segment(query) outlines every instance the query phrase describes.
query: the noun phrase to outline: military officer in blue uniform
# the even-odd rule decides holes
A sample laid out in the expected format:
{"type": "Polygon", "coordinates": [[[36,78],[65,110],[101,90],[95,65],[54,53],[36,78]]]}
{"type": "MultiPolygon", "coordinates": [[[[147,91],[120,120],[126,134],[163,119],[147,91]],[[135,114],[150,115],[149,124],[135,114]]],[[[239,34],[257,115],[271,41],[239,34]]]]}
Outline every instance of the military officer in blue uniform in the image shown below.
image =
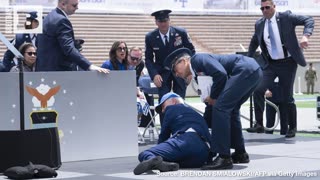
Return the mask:
{"type": "Polygon", "coordinates": [[[199,168],[208,160],[211,144],[209,131],[205,121],[202,116],[190,107],[184,104],[183,100],[177,93],[169,92],[162,97],[160,103],[156,108],[157,113],[164,112],[164,118],[161,127],[161,132],[159,136],[158,145],[144,151],[139,154],[139,160],[141,163],[135,168],[134,173],[138,175],[153,169],[157,169],[161,171],[168,171],[177,170],[181,167],[190,168],[199,168]]]}
{"type": "Polygon", "coordinates": [[[155,17],[155,22],[158,27],[154,30],[146,34],[145,39],[145,60],[147,68],[151,78],[159,91],[159,101],[162,96],[172,90],[183,98],[185,97],[187,84],[189,83],[182,79],[173,76],[170,71],[166,71],[164,68],[163,63],[166,57],[172,52],[177,49],[184,47],[190,49],[191,53],[195,53],[195,49],[189,36],[186,30],[180,27],[170,26],[170,21],[169,14],[173,11],[169,10],[162,10],[151,13],[151,15],[155,17]]]}
{"type": "MultiPolygon", "coordinates": [[[[208,97],[204,101],[211,105],[212,117],[211,123],[212,133],[212,152],[219,154],[212,162],[202,167],[202,169],[229,169],[233,168],[233,163],[249,163],[249,157],[246,152],[243,137],[239,111],[242,104],[245,102],[255,89],[262,79],[262,71],[260,67],[253,58],[251,58],[241,55],[219,55],[204,53],[198,53],[192,56],[192,52],[188,49],[182,48],[175,51],[166,58],[165,65],[167,69],[172,69],[175,74],[182,78],[186,78],[191,75],[194,77],[203,75],[212,77],[212,82],[211,90],[208,97]],[[230,154],[230,148],[236,149],[234,153],[230,154]]],[[[211,108],[205,108],[208,110],[211,108]]]]}
{"type": "MultiPolygon", "coordinates": [[[[24,43],[32,43],[36,48],[36,37],[37,35],[33,33],[25,33],[23,34],[16,34],[15,38],[12,43],[16,49],[20,49],[18,48],[24,43]]],[[[25,25],[25,29],[34,29],[38,27],[39,23],[37,19],[38,18],[37,13],[36,11],[32,11],[27,14],[26,19],[25,25]]],[[[4,71],[7,72],[9,72],[11,68],[17,64],[17,62],[14,62],[14,59],[15,55],[9,50],[7,50],[4,55],[3,60],[3,66],[5,67],[4,71]]]]}

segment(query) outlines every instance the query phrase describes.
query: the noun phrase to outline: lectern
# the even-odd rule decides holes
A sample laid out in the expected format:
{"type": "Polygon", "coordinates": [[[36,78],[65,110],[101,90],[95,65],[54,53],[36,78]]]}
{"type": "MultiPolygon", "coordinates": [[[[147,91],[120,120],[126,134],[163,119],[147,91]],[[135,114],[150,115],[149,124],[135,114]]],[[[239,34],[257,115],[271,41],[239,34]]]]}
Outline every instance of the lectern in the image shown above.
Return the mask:
{"type": "MultiPolygon", "coordinates": [[[[23,57],[11,43],[5,38],[0,31],[0,39],[15,55],[18,59],[19,73],[20,113],[20,130],[0,130],[0,173],[4,172],[8,168],[15,166],[26,166],[31,162],[34,164],[42,164],[57,169],[61,166],[61,160],[59,138],[57,127],[46,128],[32,129],[25,130],[24,95],[24,75],[22,69],[22,65],[23,57]]],[[[38,116],[34,116],[34,122],[39,122],[38,116]]]]}

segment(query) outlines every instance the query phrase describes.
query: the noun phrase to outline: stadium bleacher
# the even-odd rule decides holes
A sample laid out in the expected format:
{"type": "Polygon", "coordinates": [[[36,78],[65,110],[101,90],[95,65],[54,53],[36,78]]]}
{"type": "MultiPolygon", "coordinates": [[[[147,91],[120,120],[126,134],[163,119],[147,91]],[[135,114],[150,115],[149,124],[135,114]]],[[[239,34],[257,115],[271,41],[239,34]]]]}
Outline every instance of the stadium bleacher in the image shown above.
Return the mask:
{"type": "MultiPolygon", "coordinates": [[[[144,48],[144,40],[145,34],[155,28],[154,18],[148,15],[138,14],[110,14],[100,13],[96,14],[90,13],[76,13],[70,17],[75,31],[76,38],[81,38],[85,40],[84,47],[82,53],[91,61],[95,64],[101,65],[104,60],[108,58],[109,49],[114,41],[119,40],[124,40],[129,47],[134,46],[138,46],[144,48]]],[[[197,52],[209,52],[223,54],[234,53],[238,51],[243,51],[240,45],[241,43],[244,48],[248,48],[249,43],[254,30],[254,23],[261,16],[257,15],[173,15],[171,17],[171,24],[175,26],[180,26],[187,29],[191,37],[196,48],[197,52]]],[[[305,54],[307,61],[312,62],[320,61],[320,16],[314,16],[315,22],[315,27],[313,35],[310,39],[310,45],[309,49],[305,50],[305,54]]],[[[10,40],[14,34],[5,32],[5,25],[0,26],[0,31],[10,40]]],[[[0,58],[1,60],[6,49],[2,43],[0,45],[0,58]]],[[[4,12],[0,12],[0,22],[5,22],[4,12]]],[[[297,32],[299,38],[302,34],[302,27],[298,27],[297,32]]]]}

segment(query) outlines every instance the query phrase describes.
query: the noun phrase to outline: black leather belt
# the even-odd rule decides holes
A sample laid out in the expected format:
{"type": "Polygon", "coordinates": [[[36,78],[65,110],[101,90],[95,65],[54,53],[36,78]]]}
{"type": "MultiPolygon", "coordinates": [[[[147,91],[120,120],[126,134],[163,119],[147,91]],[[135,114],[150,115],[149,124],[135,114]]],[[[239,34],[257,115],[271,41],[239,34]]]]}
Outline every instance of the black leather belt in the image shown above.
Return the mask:
{"type": "Polygon", "coordinates": [[[271,59],[270,57],[269,62],[272,63],[283,63],[288,62],[293,60],[292,57],[286,57],[288,58],[278,59],[271,59]]]}

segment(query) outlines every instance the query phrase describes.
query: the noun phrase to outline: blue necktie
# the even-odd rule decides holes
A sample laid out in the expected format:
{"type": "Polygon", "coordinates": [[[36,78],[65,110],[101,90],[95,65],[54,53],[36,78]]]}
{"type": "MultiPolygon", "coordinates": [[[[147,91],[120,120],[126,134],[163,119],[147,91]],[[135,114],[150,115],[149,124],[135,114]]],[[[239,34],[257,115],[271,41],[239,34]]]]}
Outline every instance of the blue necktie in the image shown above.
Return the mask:
{"type": "Polygon", "coordinates": [[[268,31],[271,44],[271,51],[272,51],[270,55],[274,58],[275,57],[277,57],[277,47],[275,39],[275,36],[273,31],[272,24],[271,20],[268,20],[268,31]]]}

